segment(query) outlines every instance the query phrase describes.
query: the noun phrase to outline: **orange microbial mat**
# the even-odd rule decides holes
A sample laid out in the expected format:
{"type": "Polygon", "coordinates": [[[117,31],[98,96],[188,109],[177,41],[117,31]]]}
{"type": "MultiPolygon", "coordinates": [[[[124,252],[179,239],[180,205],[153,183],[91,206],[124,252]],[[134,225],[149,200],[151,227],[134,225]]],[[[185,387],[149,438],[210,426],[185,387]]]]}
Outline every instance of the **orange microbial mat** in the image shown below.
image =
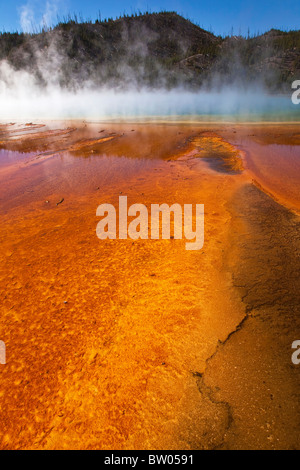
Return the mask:
{"type": "Polygon", "coordinates": [[[72,121],[43,123],[1,123],[0,128],[0,299],[0,340],[6,344],[6,365],[0,365],[0,449],[282,449],[299,449],[300,388],[299,371],[291,362],[291,344],[300,337],[299,286],[300,137],[298,126],[290,124],[154,123],[104,123],[72,121]],[[186,251],[185,240],[99,240],[96,235],[96,207],[106,202],[118,208],[119,195],[128,196],[128,204],[205,204],[205,241],[202,251],[186,251]]]}

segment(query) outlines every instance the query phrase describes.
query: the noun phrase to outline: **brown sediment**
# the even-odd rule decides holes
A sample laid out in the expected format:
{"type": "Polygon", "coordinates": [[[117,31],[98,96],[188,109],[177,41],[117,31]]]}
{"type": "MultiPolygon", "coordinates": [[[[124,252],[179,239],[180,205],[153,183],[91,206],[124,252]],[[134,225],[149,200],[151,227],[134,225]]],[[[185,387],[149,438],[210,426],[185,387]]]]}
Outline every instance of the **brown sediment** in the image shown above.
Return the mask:
{"type": "MultiPolygon", "coordinates": [[[[48,134],[38,141],[5,141],[5,147],[12,151],[23,150],[61,152],[55,158],[41,159],[39,165],[19,165],[32,159],[32,154],[16,156],[8,174],[1,173],[0,211],[1,215],[0,292],[1,297],[0,338],[6,342],[8,363],[1,370],[0,410],[2,427],[0,445],[1,449],[53,449],[57,448],[138,449],[266,448],[299,447],[297,436],[299,415],[297,389],[297,370],[291,366],[290,347],[299,331],[297,299],[299,273],[298,254],[299,219],[250,184],[247,172],[242,173],[240,138],[249,130],[218,126],[138,125],[112,124],[105,126],[103,140],[96,137],[103,127],[96,123],[86,127],[67,123],[73,132],[54,139],[48,134]],[[205,246],[200,252],[186,252],[184,241],[113,240],[100,242],[96,236],[96,207],[103,202],[117,206],[120,193],[128,196],[129,204],[141,202],[149,206],[153,203],[205,204],[205,246]],[[221,164],[211,166],[208,158],[221,164]]],[[[65,130],[59,122],[56,129],[65,130]]]]}
{"type": "Polygon", "coordinates": [[[12,133],[15,129],[6,129],[1,138],[1,148],[13,151],[26,152],[42,152],[51,150],[55,153],[61,150],[66,151],[72,151],[81,150],[80,156],[90,155],[92,151],[109,154],[112,153],[117,156],[128,156],[128,158],[139,158],[142,156],[146,158],[168,158],[179,152],[186,147],[187,139],[197,134],[197,130],[192,131],[189,127],[182,132],[179,132],[181,126],[172,126],[164,124],[156,126],[149,126],[137,125],[134,133],[132,132],[131,125],[121,124],[110,124],[105,131],[105,135],[100,139],[94,138],[99,132],[99,124],[96,123],[87,125],[83,123],[76,122],[76,128],[72,122],[69,127],[65,128],[65,123],[58,123],[47,126],[45,130],[35,134],[23,133],[17,138],[12,138],[12,133]],[[122,141],[115,142],[111,146],[110,141],[118,137],[122,137],[122,141]],[[90,144],[86,150],[80,144],[81,142],[90,144]],[[107,139],[106,145],[103,145],[104,139],[107,139]],[[51,128],[52,125],[55,129],[51,128]]]}
{"type": "Polygon", "coordinates": [[[17,134],[11,135],[11,131],[7,139],[9,141],[13,141],[17,140],[18,142],[23,141],[21,140],[32,142],[30,141],[43,140],[53,137],[56,138],[58,137],[67,135],[74,131],[76,129],[68,129],[48,131],[39,132],[35,133],[31,133],[29,132],[24,134],[21,128],[17,132],[17,134]]]}
{"type": "Polygon", "coordinates": [[[36,136],[40,136],[42,134],[38,134],[31,132],[45,127],[45,124],[28,124],[24,125],[27,127],[17,126],[14,124],[10,124],[9,127],[14,127],[13,129],[9,129],[8,133],[7,131],[7,127],[4,127],[4,132],[1,127],[0,125],[0,132],[4,134],[5,133],[8,137],[12,137],[15,138],[15,134],[19,134],[19,136],[21,139],[26,137],[26,135],[36,136]]]}
{"type": "Polygon", "coordinates": [[[100,139],[82,140],[71,145],[65,148],[58,149],[54,152],[50,151],[51,152],[44,152],[40,154],[36,155],[32,158],[26,161],[25,165],[28,165],[36,163],[40,163],[41,160],[45,160],[66,152],[71,153],[78,154],[78,152],[82,155],[88,149],[92,147],[91,153],[95,153],[96,151],[95,147],[106,142],[108,142],[115,139],[115,136],[111,136],[107,137],[100,139]]]}
{"type": "Polygon", "coordinates": [[[291,363],[291,346],[300,333],[300,305],[299,301],[300,283],[300,219],[252,185],[246,185],[236,194],[232,203],[233,209],[242,220],[242,228],[236,218],[232,219],[231,241],[234,251],[228,257],[230,270],[233,275],[233,286],[239,291],[247,312],[242,322],[226,341],[221,343],[215,353],[207,362],[205,372],[197,381],[200,392],[206,399],[210,408],[218,408],[221,414],[218,425],[225,431],[217,443],[217,448],[226,449],[284,449],[292,450],[299,449],[300,441],[299,425],[300,421],[300,403],[299,398],[300,376],[296,366],[291,363]],[[224,419],[228,425],[224,430],[224,419]]]}
{"type": "Polygon", "coordinates": [[[198,151],[198,157],[205,159],[216,168],[220,171],[239,173],[243,172],[243,162],[241,158],[241,151],[225,140],[217,134],[213,132],[203,132],[192,141],[193,144],[198,151]]]}

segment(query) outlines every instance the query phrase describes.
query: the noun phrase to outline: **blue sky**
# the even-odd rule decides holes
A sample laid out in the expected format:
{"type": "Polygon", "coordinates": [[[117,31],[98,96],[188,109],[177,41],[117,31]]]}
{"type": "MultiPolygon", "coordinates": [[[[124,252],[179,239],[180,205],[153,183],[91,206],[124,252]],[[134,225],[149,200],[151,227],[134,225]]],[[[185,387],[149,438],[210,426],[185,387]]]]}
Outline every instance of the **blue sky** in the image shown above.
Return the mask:
{"type": "Polygon", "coordinates": [[[30,31],[32,23],[38,26],[45,22],[49,24],[55,23],[57,15],[63,16],[69,12],[81,14],[85,18],[95,19],[101,10],[102,18],[115,17],[125,12],[129,13],[140,10],[145,11],[174,10],[196,22],[206,29],[212,30],[216,34],[229,34],[233,28],[235,34],[247,34],[248,26],[253,33],[260,32],[262,33],[272,28],[287,29],[299,29],[300,21],[300,0],[294,0],[183,0],[128,0],[111,0],[107,1],[97,0],[50,0],[46,1],[36,0],[0,0],[0,30],[11,31],[18,30],[30,31]]]}

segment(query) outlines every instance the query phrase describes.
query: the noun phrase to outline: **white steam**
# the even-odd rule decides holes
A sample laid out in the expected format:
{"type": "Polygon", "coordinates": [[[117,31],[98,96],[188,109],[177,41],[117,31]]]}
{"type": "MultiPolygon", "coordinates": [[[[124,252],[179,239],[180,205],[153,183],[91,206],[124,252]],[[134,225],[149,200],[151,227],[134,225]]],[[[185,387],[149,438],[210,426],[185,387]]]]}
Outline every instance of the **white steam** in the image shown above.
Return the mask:
{"type": "Polygon", "coordinates": [[[60,0],[47,0],[45,7],[39,13],[38,11],[41,6],[41,2],[36,0],[28,0],[26,4],[22,5],[19,9],[20,24],[21,28],[24,33],[33,33],[35,29],[47,28],[53,24],[56,19],[59,7],[60,0]]]}
{"type": "Polygon", "coordinates": [[[209,115],[218,118],[233,116],[238,116],[246,119],[250,116],[263,115],[270,113],[277,115],[285,111],[295,110],[289,97],[267,95],[263,90],[240,90],[233,87],[208,91],[191,92],[179,88],[169,91],[161,89],[156,91],[131,89],[127,91],[119,91],[109,88],[96,88],[90,83],[75,91],[61,88],[54,78],[56,72],[53,68],[52,75],[42,78],[49,78],[46,87],[40,87],[30,73],[23,71],[16,71],[5,62],[1,62],[0,67],[0,119],[20,120],[27,119],[47,119],[90,118],[101,119],[119,117],[124,118],[128,117],[181,116],[209,115]]]}
{"type": "Polygon", "coordinates": [[[200,116],[204,119],[230,120],[239,119],[244,120],[259,119],[282,120],[294,119],[299,117],[299,109],[293,105],[290,97],[280,95],[276,96],[267,94],[262,87],[258,87],[222,86],[215,83],[212,91],[202,89],[197,92],[188,91],[183,88],[176,88],[168,92],[163,86],[159,89],[153,90],[138,88],[134,79],[126,69],[122,70],[126,77],[126,91],[110,86],[95,85],[94,77],[84,79],[81,85],[60,86],[63,76],[62,66],[64,61],[63,53],[58,53],[55,41],[44,52],[36,51],[37,62],[39,82],[35,74],[22,70],[17,71],[6,61],[0,62],[0,120],[71,119],[98,119],[138,117],[175,117],[182,116],[193,119],[200,116]]]}
{"type": "MultiPolygon", "coordinates": [[[[152,66],[157,68],[159,80],[155,90],[139,86],[144,81],[136,79],[147,76],[148,71],[144,69],[143,60],[137,63],[135,73],[128,65],[129,59],[133,57],[148,58],[148,41],[156,39],[156,33],[148,29],[139,30],[129,42],[130,32],[124,25],[122,32],[123,43],[129,43],[128,54],[117,67],[113,63],[114,71],[109,77],[121,77],[120,83],[112,78],[107,79],[105,66],[95,67],[88,65],[81,67],[77,75],[72,72],[78,61],[70,61],[66,52],[60,45],[60,33],[51,33],[49,42],[41,48],[29,37],[28,43],[31,48],[32,56],[25,50],[16,51],[12,63],[26,64],[26,69],[17,70],[6,61],[0,61],[0,120],[72,119],[96,119],[142,117],[173,117],[182,116],[189,117],[202,116],[206,119],[271,119],[293,119],[298,108],[293,106],[289,96],[271,96],[260,86],[222,85],[222,77],[217,76],[201,90],[192,92],[180,87],[168,91],[166,78],[158,62],[152,66]]],[[[32,32],[34,28],[52,25],[62,0],[47,0],[45,8],[36,0],[30,0],[20,8],[20,23],[24,32],[32,32]]],[[[188,45],[180,44],[184,51],[188,45]]]]}
{"type": "Polygon", "coordinates": [[[20,7],[20,22],[21,28],[24,33],[30,33],[32,30],[33,26],[35,22],[35,18],[34,13],[29,3],[20,7]]]}

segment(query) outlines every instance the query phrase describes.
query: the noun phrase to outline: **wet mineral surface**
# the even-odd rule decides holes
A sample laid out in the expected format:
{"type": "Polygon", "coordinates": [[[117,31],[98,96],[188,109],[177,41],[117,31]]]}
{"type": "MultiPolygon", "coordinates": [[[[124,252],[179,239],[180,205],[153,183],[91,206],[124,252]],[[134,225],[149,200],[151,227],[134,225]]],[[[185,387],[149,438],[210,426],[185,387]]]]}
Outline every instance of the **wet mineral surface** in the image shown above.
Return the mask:
{"type": "Polygon", "coordinates": [[[73,122],[65,123],[0,124],[0,299],[0,339],[6,343],[7,363],[0,366],[0,449],[300,449],[300,367],[292,364],[292,343],[300,338],[299,294],[300,290],[300,222],[299,218],[300,140],[298,126],[290,124],[108,123],[73,122]],[[185,240],[99,240],[96,236],[96,208],[103,203],[118,205],[119,195],[128,195],[128,204],[205,204],[205,242],[202,251],[186,251],[185,240]]]}

